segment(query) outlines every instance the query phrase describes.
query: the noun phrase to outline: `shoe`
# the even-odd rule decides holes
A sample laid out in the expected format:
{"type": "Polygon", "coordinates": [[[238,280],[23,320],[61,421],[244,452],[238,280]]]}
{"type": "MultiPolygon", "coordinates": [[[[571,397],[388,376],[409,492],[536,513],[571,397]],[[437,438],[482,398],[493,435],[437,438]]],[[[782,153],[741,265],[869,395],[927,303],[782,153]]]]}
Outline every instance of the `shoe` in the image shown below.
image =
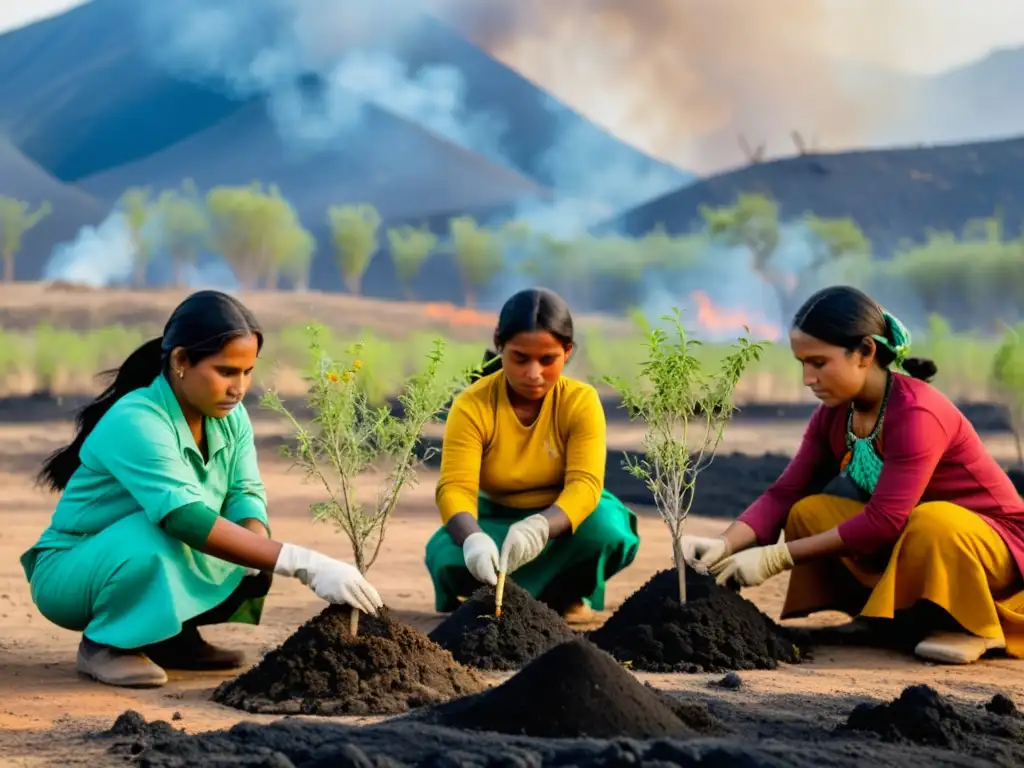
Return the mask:
{"type": "Polygon", "coordinates": [[[83,636],[78,649],[76,665],[77,672],[107,685],[131,688],[151,688],[163,686],[168,680],[166,672],[138,649],[125,650],[95,643],[83,636]]]}
{"type": "Polygon", "coordinates": [[[143,649],[146,655],[165,669],[196,671],[230,670],[245,666],[245,652],[220,648],[204,641],[197,628],[186,625],[178,635],[163,641],[147,646],[143,649]]]}
{"type": "Polygon", "coordinates": [[[985,638],[963,632],[938,631],[931,634],[916,646],[914,652],[916,656],[929,661],[947,664],[970,664],[981,658],[987,650],[1005,648],[1005,643],[1002,639],[985,638]]]}
{"type": "Polygon", "coordinates": [[[563,612],[562,617],[568,624],[586,624],[591,623],[596,620],[596,615],[593,609],[584,601],[580,601],[570,606],[563,612]]]}

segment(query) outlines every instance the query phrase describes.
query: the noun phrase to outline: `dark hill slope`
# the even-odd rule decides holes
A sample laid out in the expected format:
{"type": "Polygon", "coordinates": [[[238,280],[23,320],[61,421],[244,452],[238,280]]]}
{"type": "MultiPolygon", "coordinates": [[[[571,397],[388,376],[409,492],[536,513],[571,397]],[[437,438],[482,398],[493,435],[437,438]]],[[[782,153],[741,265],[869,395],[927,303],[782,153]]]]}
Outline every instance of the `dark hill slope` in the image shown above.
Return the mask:
{"type": "Polygon", "coordinates": [[[0,137],[0,195],[27,202],[34,208],[43,202],[49,202],[52,208],[51,214],[26,235],[15,263],[15,279],[33,279],[41,273],[40,255],[46,256],[57,243],[73,239],[82,226],[98,224],[106,216],[107,206],[76,187],[61,183],[23,155],[8,141],[0,137]]]}
{"type": "MultiPolygon", "coordinates": [[[[60,179],[73,180],[94,175],[152,154],[210,126],[244,106],[220,82],[188,83],[158,68],[144,50],[139,16],[153,0],[94,0],[64,14],[0,36],[0,125],[23,152],[60,179]]],[[[654,170],[681,184],[691,177],[650,158],[608,134],[484,52],[432,17],[424,16],[401,52],[408,74],[425,65],[447,64],[458,68],[465,80],[465,111],[494,113],[505,126],[503,142],[506,158],[517,170],[547,186],[552,182],[548,152],[565,131],[607,156],[626,160],[642,174],[654,170]]]]}
{"type": "Polygon", "coordinates": [[[766,163],[711,177],[631,210],[594,228],[594,232],[622,231],[630,235],[641,235],[662,224],[669,233],[682,233],[701,223],[700,205],[729,205],[743,192],[767,193],[779,202],[784,217],[797,217],[808,211],[826,217],[854,217],[881,252],[892,250],[903,238],[922,239],[930,228],[959,231],[970,218],[990,216],[1000,209],[1012,230],[1024,220],[1024,188],[1020,181],[1024,172],[1024,139],[1017,139],[936,147],[866,151],[800,157],[766,163]]]}
{"type": "Polygon", "coordinates": [[[0,128],[27,156],[60,180],[72,181],[145,156],[210,125],[239,108],[240,104],[213,90],[173,79],[152,66],[131,35],[130,4],[122,0],[94,0],[61,15],[0,35],[0,128]]]}

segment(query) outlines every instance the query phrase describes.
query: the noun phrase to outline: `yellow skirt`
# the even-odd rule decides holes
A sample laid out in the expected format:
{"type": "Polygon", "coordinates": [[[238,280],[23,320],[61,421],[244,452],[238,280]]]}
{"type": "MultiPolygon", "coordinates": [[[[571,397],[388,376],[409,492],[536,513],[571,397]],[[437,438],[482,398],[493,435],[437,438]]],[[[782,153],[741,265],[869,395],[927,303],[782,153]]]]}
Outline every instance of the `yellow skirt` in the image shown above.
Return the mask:
{"type": "MultiPolygon", "coordinates": [[[[1024,583],[1010,552],[998,533],[975,513],[949,502],[928,502],[915,507],[897,543],[890,550],[871,557],[849,557],[799,564],[793,570],[781,618],[798,618],[820,610],[838,610],[865,617],[893,618],[895,613],[926,599],[944,610],[965,629],[976,636],[1004,641],[1007,654],[1024,659],[1024,583]]],[[[793,505],[786,523],[785,538],[789,541],[826,532],[865,509],[863,503],[835,496],[813,495],[793,505]]]]}

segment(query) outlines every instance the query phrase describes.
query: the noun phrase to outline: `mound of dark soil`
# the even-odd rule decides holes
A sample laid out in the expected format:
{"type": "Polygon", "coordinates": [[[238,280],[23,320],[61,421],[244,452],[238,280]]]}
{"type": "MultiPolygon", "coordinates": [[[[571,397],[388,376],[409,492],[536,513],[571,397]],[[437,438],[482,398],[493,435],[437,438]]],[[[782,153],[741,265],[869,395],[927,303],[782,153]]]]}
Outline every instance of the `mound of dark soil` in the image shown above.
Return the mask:
{"type": "Polygon", "coordinates": [[[801,653],[782,628],[735,591],[716,585],[712,577],[687,570],[687,602],[682,606],[678,599],[678,578],[674,568],[660,572],[627,599],[603,626],[589,633],[589,639],[621,661],[630,663],[634,670],[658,672],[721,672],[749,669],[775,669],[779,662],[798,663],[801,653]]]}
{"type": "Polygon", "coordinates": [[[484,690],[487,684],[474,672],[461,666],[446,652],[421,633],[391,618],[385,611],[378,617],[361,614],[357,638],[348,633],[349,609],[331,605],[300,628],[278,648],[268,653],[261,662],[232,680],[224,682],[214,691],[213,701],[252,713],[338,715],[395,714],[484,690]]]}
{"type": "Polygon", "coordinates": [[[516,670],[562,642],[574,639],[577,635],[555,611],[536,599],[527,591],[508,580],[504,590],[501,618],[495,618],[495,588],[488,586],[480,588],[429,635],[430,639],[448,651],[460,663],[486,670],[516,670]]]}
{"type": "Polygon", "coordinates": [[[693,737],[699,733],[720,730],[719,725],[704,707],[693,707],[690,723],[679,717],[690,713],[683,709],[678,712],[669,698],[642,684],[609,655],[585,639],[576,639],[559,645],[546,652],[504,683],[481,694],[447,703],[433,709],[437,723],[451,727],[548,738],[622,738],[693,737]]]}
{"type": "Polygon", "coordinates": [[[838,732],[858,731],[875,733],[888,742],[904,742],[953,750],[977,752],[984,748],[984,743],[993,739],[1009,740],[1024,746],[1024,723],[1006,708],[1007,696],[996,696],[985,707],[974,709],[952,703],[926,684],[906,687],[899,697],[890,702],[876,705],[860,704],[851,713],[844,724],[836,728],[838,732]],[[1003,711],[1007,714],[995,714],[994,711],[1003,711]]]}

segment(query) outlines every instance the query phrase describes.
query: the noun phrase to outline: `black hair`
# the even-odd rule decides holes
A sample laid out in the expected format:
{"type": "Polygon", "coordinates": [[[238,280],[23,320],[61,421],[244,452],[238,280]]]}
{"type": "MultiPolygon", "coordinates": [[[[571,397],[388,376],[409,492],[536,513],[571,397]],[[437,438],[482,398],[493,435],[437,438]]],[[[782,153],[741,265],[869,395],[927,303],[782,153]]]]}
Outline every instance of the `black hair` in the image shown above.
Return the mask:
{"type": "MultiPolygon", "coordinates": [[[[897,359],[893,347],[902,342],[898,337],[906,333],[899,321],[884,311],[880,305],[863,292],[850,286],[832,286],[818,291],[807,300],[794,316],[793,327],[826,343],[852,351],[862,349],[867,337],[878,336],[888,340],[888,344],[876,343],[876,359],[881,367],[887,368],[897,359]]],[[[900,367],[913,378],[929,381],[937,374],[937,367],[933,360],[917,357],[905,358],[900,367]]]]}
{"type": "Polygon", "coordinates": [[[62,491],[80,464],[80,450],[85,440],[106,412],[126,394],[151,384],[159,375],[166,374],[173,350],[183,347],[190,362],[194,364],[222,350],[225,345],[234,339],[251,335],[257,336],[258,350],[263,346],[263,333],[251,312],[237,299],[220,291],[205,290],[190,294],[172,313],[161,336],[145,343],[129,355],[119,368],[103,372],[100,376],[114,379],[101,394],[76,414],[76,434],[72,442],[48,456],[38,477],[39,483],[55,491],[62,491]]]}
{"type": "Polygon", "coordinates": [[[519,291],[507,300],[500,311],[495,332],[496,349],[486,349],[482,369],[471,377],[471,381],[497,372],[503,366],[499,350],[518,334],[525,332],[547,331],[566,348],[574,343],[574,329],[572,315],[566,302],[555,292],[542,288],[533,288],[519,291]]]}

